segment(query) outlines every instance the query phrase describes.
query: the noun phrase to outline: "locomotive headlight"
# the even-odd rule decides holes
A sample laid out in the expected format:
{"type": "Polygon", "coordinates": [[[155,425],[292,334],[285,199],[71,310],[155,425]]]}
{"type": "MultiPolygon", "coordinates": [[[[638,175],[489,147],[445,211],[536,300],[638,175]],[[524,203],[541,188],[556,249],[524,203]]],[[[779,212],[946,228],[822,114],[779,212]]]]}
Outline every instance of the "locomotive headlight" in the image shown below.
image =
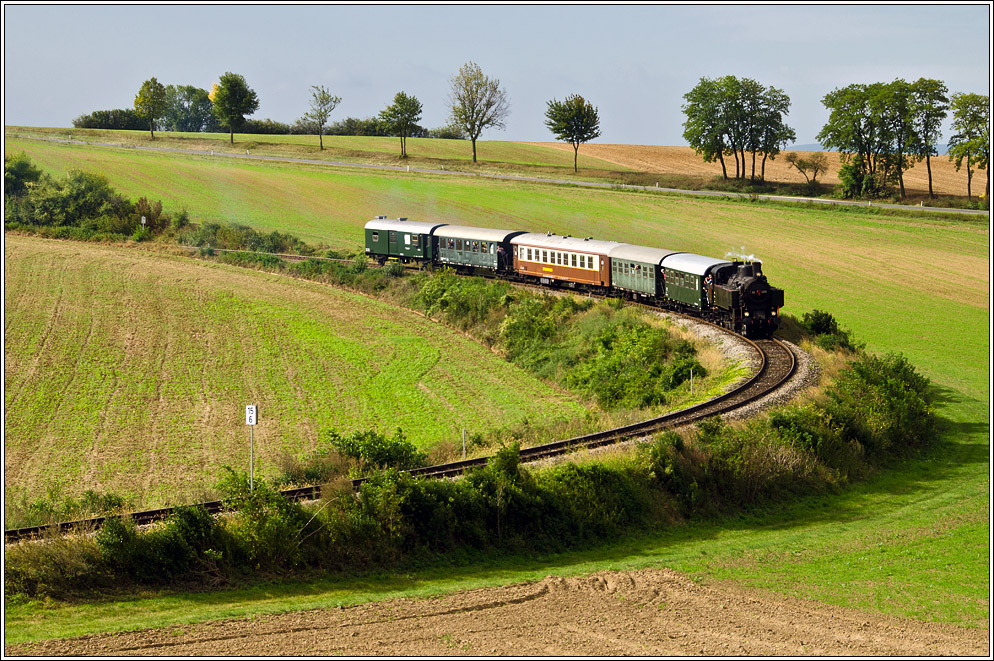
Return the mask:
{"type": "Polygon", "coordinates": [[[744,314],[744,316],[748,317],[750,313],[747,311],[745,311],[744,314]]]}

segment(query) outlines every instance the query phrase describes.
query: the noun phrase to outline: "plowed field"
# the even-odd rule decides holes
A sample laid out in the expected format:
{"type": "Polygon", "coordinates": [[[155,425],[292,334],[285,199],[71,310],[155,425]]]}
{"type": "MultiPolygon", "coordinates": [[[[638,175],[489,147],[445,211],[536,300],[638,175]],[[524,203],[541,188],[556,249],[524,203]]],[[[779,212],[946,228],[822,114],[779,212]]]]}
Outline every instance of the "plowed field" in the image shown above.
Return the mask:
{"type": "Polygon", "coordinates": [[[402,599],[341,609],[319,610],[54,641],[5,648],[6,655],[97,656],[297,656],[328,655],[367,656],[485,656],[490,655],[567,656],[988,656],[988,631],[893,618],[722,585],[702,585],[669,570],[642,570],[631,572],[603,572],[579,578],[548,577],[538,582],[475,590],[429,599],[402,599]]]}
{"type": "MultiPolygon", "coordinates": [[[[722,172],[720,162],[707,163],[689,147],[598,144],[583,144],[579,151],[580,157],[586,156],[614,163],[621,166],[644,172],[664,174],[700,176],[720,176],[722,172]]],[[[965,168],[958,172],[946,156],[938,156],[931,159],[933,190],[938,195],[967,195],[967,176],[965,168]]],[[[773,160],[766,163],[766,179],[770,181],[794,183],[805,183],[804,176],[785,161],[786,151],[773,160]]],[[[921,162],[904,174],[904,180],[908,195],[914,197],[928,194],[928,174],[925,162],[921,162]]],[[[828,160],[828,171],[818,176],[818,181],[829,184],[838,184],[839,154],[831,152],[824,152],[828,160]]],[[[973,197],[983,193],[986,180],[986,171],[975,171],[971,187],[973,197]]],[[[573,152],[573,147],[569,143],[529,143],[573,152]]],[[[725,159],[730,176],[734,176],[734,159],[725,159]]],[[[801,158],[809,158],[814,152],[797,152],[801,158]]],[[[757,161],[757,176],[762,165],[757,161]]]]}

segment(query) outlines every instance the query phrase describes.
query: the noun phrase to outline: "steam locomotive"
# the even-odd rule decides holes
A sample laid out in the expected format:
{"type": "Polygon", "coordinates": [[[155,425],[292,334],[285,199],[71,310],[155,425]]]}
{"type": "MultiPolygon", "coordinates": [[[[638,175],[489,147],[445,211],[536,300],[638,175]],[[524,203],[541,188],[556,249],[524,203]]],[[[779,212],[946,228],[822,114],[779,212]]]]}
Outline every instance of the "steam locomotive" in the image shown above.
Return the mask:
{"type": "Polygon", "coordinates": [[[700,317],[751,338],[770,337],[779,325],[779,312],[784,303],[784,290],[770,286],[758,260],[727,261],[685,252],[580,237],[414,221],[378,216],[365,224],[365,255],[383,264],[389,260],[448,268],[467,275],[489,275],[509,280],[618,297],[700,317]]]}

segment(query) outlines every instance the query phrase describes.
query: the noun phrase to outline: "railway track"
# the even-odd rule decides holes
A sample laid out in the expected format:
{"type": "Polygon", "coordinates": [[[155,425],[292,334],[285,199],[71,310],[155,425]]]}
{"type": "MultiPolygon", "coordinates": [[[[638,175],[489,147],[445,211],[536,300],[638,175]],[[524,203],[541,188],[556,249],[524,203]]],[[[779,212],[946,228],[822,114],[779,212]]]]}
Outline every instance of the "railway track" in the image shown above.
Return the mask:
{"type": "MultiPolygon", "coordinates": [[[[746,340],[757,352],[760,364],[755,374],[743,383],[726,393],[709,401],[641,422],[520,450],[520,458],[523,463],[564,455],[582,449],[595,448],[643,437],[665,430],[688,425],[705,418],[730,412],[754,401],[776,390],[790,379],[796,371],[796,359],[791,349],[779,340],[746,340]]],[[[97,517],[83,520],[5,530],[5,544],[57,532],[90,531],[98,529],[109,517],[97,517]]],[[[481,457],[407,471],[412,475],[438,479],[458,476],[468,470],[486,465],[489,458],[481,457]]],[[[175,509],[171,507],[127,514],[139,525],[145,525],[168,518],[175,509]]],[[[321,497],[321,485],[281,491],[285,498],[296,501],[314,500],[321,497]]],[[[226,511],[222,500],[198,504],[214,515],[226,511]]],[[[352,480],[353,489],[358,490],[366,478],[352,480]]]]}

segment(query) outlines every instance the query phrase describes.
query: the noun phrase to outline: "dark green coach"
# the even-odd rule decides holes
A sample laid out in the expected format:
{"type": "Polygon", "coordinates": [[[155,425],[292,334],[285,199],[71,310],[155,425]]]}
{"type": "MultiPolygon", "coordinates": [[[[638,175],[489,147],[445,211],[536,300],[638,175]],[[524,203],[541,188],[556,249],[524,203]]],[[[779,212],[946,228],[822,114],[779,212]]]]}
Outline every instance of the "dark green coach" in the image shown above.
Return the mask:
{"type": "Polygon", "coordinates": [[[434,230],[445,225],[444,223],[429,223],[409,221],[405,218],[389,219],[384,216],[379,216],[365,224],[365,251],[367,256],[383,263],[392,258],[405,263],[431,261],[434,257],[432,237],[434,230]]]}

